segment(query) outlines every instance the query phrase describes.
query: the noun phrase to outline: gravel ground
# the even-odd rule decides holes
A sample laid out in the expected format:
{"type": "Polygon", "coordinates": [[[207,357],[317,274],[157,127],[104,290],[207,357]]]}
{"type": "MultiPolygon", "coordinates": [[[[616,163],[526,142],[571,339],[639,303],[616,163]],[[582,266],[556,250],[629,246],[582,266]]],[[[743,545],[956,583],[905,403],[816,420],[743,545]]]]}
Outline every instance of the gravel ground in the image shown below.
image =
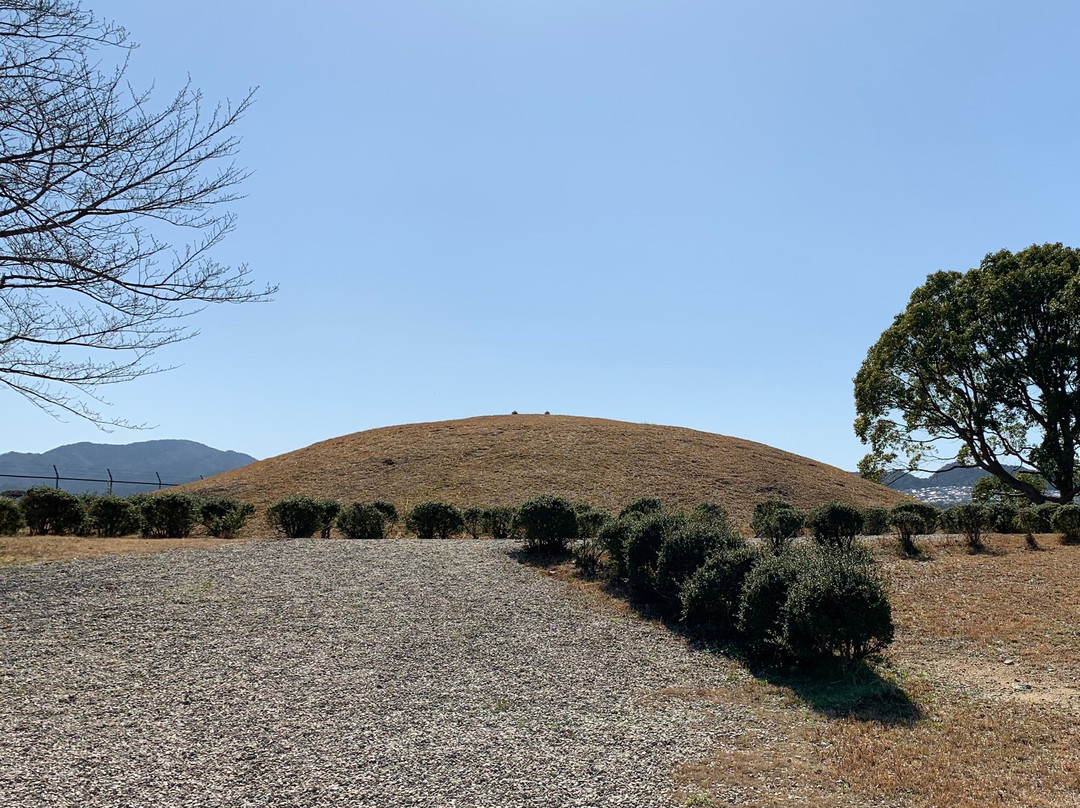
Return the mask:
{"type": "Polygon", "coordinates": [[[651,806],[672,804],[674,767],[753,733],[754,719],[737,705],[728,709],[683,699],[649,697],[657,689],[721,687],[736,670],[728,660],[692,651],[661,627],[599,611],[561,582],[510,559],[504,543],[395,541],[363,542],[303,540],[238,544],[211,551],[182,551],[0,569],[0,806],[651,806]]]}

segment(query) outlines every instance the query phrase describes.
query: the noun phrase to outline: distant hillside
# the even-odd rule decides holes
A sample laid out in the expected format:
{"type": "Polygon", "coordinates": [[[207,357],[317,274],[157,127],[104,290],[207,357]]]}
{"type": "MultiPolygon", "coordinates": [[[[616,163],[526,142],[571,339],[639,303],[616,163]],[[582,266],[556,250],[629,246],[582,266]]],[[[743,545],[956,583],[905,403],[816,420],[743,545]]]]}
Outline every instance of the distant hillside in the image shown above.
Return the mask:
{"type": "MultiPolygon", "coordinates": [[[[0,476],[0,489],[22,489],[44,482],[52,485],[54,478],[53,464],[58,468],[61,477],[107,478],[110,469],[114,479],[155,482],[158,474],[165,483],[183,483],[235,469],[255,462],[255,458],[239,452],[218,450],[189,440],[153,440],[120,445],[100,444],[85,442],[62,446],[40,454],[11,452],[0,454],[0,475],[41,475],[39,480],[0,476]]],[[[104,491],[108,485],[102,483],[61,481],[61,487],[73,492],[104,491]]],[[[116,484],[113,493],[122,494],[151,490],[156,486],[116,484]]]]}
{"type": "Polygon", "coordinates": [[[387,427],[339,437],[186,486],[192,492],[229,494],[262,506],[291,494],[306,494],[344,501],[386,499],[402,510],[428,499],[446,500],[462,506],[516,505],[540,493],[552,493],[615,511],[638,496],[657,496],[670,506],[691,506],[704,501],[719,502],[742,524],[748,524],[754,502],[777,495],[804,509],[834,499],[854,504],[892,506],[907,498],[884,486],[858,479],[836,468],[751,441],[682,428],[557,415],[512,415],[387,427]]]}

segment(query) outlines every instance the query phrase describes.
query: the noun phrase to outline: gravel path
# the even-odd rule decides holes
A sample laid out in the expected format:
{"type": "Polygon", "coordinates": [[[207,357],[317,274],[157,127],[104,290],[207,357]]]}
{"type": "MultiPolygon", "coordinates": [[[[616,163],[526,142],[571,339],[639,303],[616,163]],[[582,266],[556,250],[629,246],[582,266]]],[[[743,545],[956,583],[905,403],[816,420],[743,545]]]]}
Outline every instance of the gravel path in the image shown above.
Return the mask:
{"type": "Polygon", "coordinates": [[[722,686],[735,669],[728,661],[692,651],[660,627],[598,611],[565,584],[515,562],[502,542],[397,542],[297,541],[238,544],[211,551],[187,551],[0,569],[0,806],[19,806],[651,806],[672,804],[673,769],[752,731],[752,716],[683,699],[649,697],[659,689],[722,686]]]}

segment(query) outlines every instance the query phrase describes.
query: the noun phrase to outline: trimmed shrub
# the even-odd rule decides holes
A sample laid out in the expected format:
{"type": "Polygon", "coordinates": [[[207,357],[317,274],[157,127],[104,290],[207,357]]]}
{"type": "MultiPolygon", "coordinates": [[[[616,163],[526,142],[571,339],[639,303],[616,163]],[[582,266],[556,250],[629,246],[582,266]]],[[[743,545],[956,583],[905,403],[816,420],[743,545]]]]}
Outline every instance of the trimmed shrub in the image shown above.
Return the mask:
{"type": "Polygon", "coordinates": [[[1030,507],[1020,508],[1017,514],[1016,519],[1017,526],[1025,533],[1025,541],[1029,549],[1037,550],[1041,549],[1035,537],[1034,533],[1043,533],[1049,531],[1043,529],[1043,519],[1037,512],[1035,508],[1030,507]]]}
{"type": "Polygon", "coordinates": [[[623,579],[627,578],[626,559],[626,545],[630,535],[636,523],[641,518],[638,514],[627,517],[621,517],[605,524],[598,532],[597,538],[601,546],[614,566],[614,573],[616,578],[623,579]]]}
{"type": "Polygon", "coordinates": [[[917,533],[925,535],[932,534],[935,530],[942,512],[937,508],[929,504],[918,502],[911,502],[898,505],[893,508],[889,515],[900,513],[915,513],[921,521],[921,526],[917,533]]]}
{"type": "Polygon", "coordinates": [[[597,537],[602,527],[611,520],[610,514],[602,509],[596,508],[586,503],[579,503],[574,506],[577,526],[577,536],[583,539],[597,537]]]}
{"type": "Polygon", "coordinates": [[[465,526],[460,509],[449,503],[434,501],[428,501],[417,505],[409,511],[405,521],[406,529],[422,539],[432,539],[436,537],[446,539],[461,532],[465,526]]]}
{"type": "Polygon", "coordinates": [[[810,553],[791,549],[779,555],[765,555],[758,558],[744,579],[738,611],[736,627],[750,655],[762,659],[770,658],[774,661],[780,661],[787,654],[784,642],[784,608],[788,598],[789,591],[810,553]]]}
{"type": "Polygon", "coordinates": [[[384,539],[385,535],[386,516],[383,511],[371,504],[357,503],[351,504],[340,511],[336,518],[336,528],[349,539],[364,540],[384,539]]]}
{"type": "Polygon", "coordinates": [[[591,578],[596,577],[604,552],[604,548],[598,537],[584,537],[575,543],[572,550],[575,564],[585,576],[591,578]]]}
{"type": "Polygon", "coordinates": [[[1054,532],[1053,522],[1054,516],[1061,505],[1054,502],[1047,502],[1035,506],[1034,510],[1041,520],[1041,529],[1036,532],[1046,533],[1054,532]]]}
{"type": "Polygon", "coordinates": [[[983,549],[982,535],[991,525],[991,511],[986,507],[976,503],[966,503],[950,509],[957,528],[964,535],[966,545],[970,550],[974,551],[983,549]]]}
{"type": "Polygon", "coordinates": [[[761,557],[761,552],[745,545],[725,547],[710,555],[700,567],[686,580],[681,589],[681,618],[688,626],[710,634],[725,636],[733,636],[736,630],[744,582],[761,557]]]}
{"type": "Polygon", "coordinates": [[[86,519],[92,532],[102,537],[118,537],[130,535],[140,531],[141,523],[141,511],[137,503],[127,498],[108,495],[93,498],[85,504],[86,519]]]}
{"type": "Polygon", "coordinates": [[[341,510],[341,504],[334,500],[315,500],[319,510],[319,524],[318,528],[321,538],[329,538],[333,526],[336,518],[341,510]]]}
{"type": "Polygon", "coordinates": [[[685,524],[685,518],[678,515],[661,512],[655,512],[632,521],[624,549],[626,577],[631,594],[641,600],[651,600],[655,595],[655,577],[657,560],[664,543],[671,535],[685,524]]]}
{"type": "Polygon", "coordinates": [[[196,498],[188,494],[177,492],[170,492],[161,494],[146,496],[138,500],[141,519],[141,532],[144,537],[155,538],[187,538],[198,521],[199,513],[199,503],[196,498]]]}
{"type": "Polygon", "coordinates": [[[482,531],[496,539],[507,539],[511,533],[515,511],[514,507],[499,506],[484,509],[482,516],[482,531]]]}
{"type": "Polygon", "coordinates": [[[663,512],[663,506],[660,499],[653,497],[643,497],[635,500],[623,507],[619,514],[619,519],[634,514],[643,516],[663,512]]]}
{"type": "Polygon", "coordinates": [[[1080,544],[1080,505],[1066,504],[1057,508],[1052,517],[1052,525],[1055,531],[1061,534],[1063,544],[1080,544]]]}
{"type": "Polygon", "coordinates": [[[466,531],[472,539],[478,539],[482,531],[483,509],[476,507],[468,507],[462,511],[463,524],[466,531]]]}
{"type": "Polygon", "coordinates": [[[21,528],[25,525],[25,520],[23,514],[18,505],[12,498],[5,496],[0,496],[0,535],[8,536],[17,534],[21,528]]]}
{"type": "Polygon", "coordinates": [[[808,663],[836,658],[848,665],[879,652],[893,640],[895,631],[885,585],[871,562],[861,555],[826,550],[813,555],[792,582],[784,608],[784,644],[798,662],[808,663]]]}
{"type": "Polygon", "coordinates": [[[774,498],[757,502],[754,506],[751,522],[751,528],[756,536],[766,540],[773,553],[778,554],[801,532],[806,516],[783,500],[774,498]]]}
{"type": "Polygon", "coordinates": [[[493,539],[509,539],[514,525],[514,509],[503,506],[498,506],[494,508],[485,508],[481,522],[484,532],[493,539]]]}
{"type": "Polygon", "coordinates": [[[845,549],[849,549],[863,527],[863,516],[858,509],[840,502],[831,502],[822,505],[812,511],[807,518],[807,525],[811,531],[814,539],[820,546],[829,546],[845,549]]]}
{"type": "Polygon", "coordinates": [[[69,535],[78,532],[84,520],[83,504],[77,496],[69,492],[44,486],[36,486],[28,489],[19,501],[19,505],[31,534],[69,535]]]}
{"type": "Polygon", "coordinates": [[[399,519],[399,514],[394,504],[386,501],[378,500],[370,504],[375,508],[381,512],[384,516],[385,523],[389,525],[393,525],[397,523],[399,519]]]}
{"type": "Polygon", "coordinates": [[[879,536],[887,533],[890,526],[890,513],[886,508],[875,506],[871,506],[862,510],[863,520],[863,526],[861,534],[868,536],[879,536]]]}
{"type": "Polygon", "coordinates": [[[913,557],[921,555],[922,550],[914,540],[915,536],[921,534],[926,522],[916,513],[909,511],[900,511],[889,514],[889,521],[895,532],[900,552],[904,555],[913,557]]]}
{"type": "Polygon", "coordinates": [[[988,512],[989,518],[989,531],[1001,534],[1014,534],[1018,532],[1017,517],[1019,510],[1019,504],[1012,500],[989,503],[984,505],[988,512]]]}
{"type": "Polygon", "coordinates": [[[255,510],[254,506],[231,497],[216,497],[203,500],[199,507],[199,520],[211,536],[228,539],[235,538],[246,523],[249,517],[254,514],[255,510]]]}
{"type": "Polygon", "coordinates": [[[677,617],[684,610],[681,595],[683,585],[706,561],[709,557],[721,549],[741,546],[745,543],[728,522],[725,526],[717,520],[711,523],[692,522],[676,530],[664,539],[656,560],[654,587],[659,599],[667,614],[677,617]]]}
{"type": "Polygon", "coordinates": [[[323,502],[306,495],[296,495],[276,502],[267,509],[266,518],[271,527],[289,538],[309,538],[323,529],[326,510],[323,502]]]}
{"type": "Polygon", "coordinates": [[[525,503],[518,509],[514,521],[515,528],[521,531],[524,541],[525,549],[530,552],[565,552],[570,544],[578,535],[577,519],[573,506],[566,499],[549,495],[542,495],[525,503]]]}

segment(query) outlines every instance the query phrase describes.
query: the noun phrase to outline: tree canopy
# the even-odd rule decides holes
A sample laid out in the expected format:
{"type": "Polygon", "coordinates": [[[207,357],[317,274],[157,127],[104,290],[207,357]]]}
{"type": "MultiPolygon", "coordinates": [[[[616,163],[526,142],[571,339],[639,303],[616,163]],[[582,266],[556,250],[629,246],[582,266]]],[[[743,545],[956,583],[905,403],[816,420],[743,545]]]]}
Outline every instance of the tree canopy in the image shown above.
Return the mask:
{"type": "Polygon", "coordinates": [[[131,89],[124,76],[132,48],[122,27],[98,19],[75,0],[0,0],[0,383],[52,414],[72,413],[99,423],[112,422],[97,412],[98,388],[158,370],[148,360],[157,348],[193,336],[184,319],[208,303],[261,301],[274,290],[252,290],[246,267],[226,267],[213,260],[213,250],[234,227],[233,214],[226,209],[247,173],[231,161],[239,143],[232,130],[252,102],[250,93],[237,104],[206,108],[198,91],[186,86],[157,106],[149,93],[131,89]]]}
{"type": "Polygon", "coordinates": [[[872,449],[859,465],[864,476],[879,479],[884,469],[903,463],[911,470],[925,470],[926,462],[954,458],[960,463],[987,470],[1010,489],[1035,502],[1070,502],[1078,493],[1078,447],[1080,443],[1080,250],[1057,244],[1034,245],[1015,254],[1007,250],[988,254],[978,267],[965,272],[945,271],[934,273],[912,293],[909,304],[869,350],[855,379],[856,435],[872,449]],[[1034,469],[1057,493],[1049,493],[1024,474],[1011,472],[1007,466],[1034,469]]]}

